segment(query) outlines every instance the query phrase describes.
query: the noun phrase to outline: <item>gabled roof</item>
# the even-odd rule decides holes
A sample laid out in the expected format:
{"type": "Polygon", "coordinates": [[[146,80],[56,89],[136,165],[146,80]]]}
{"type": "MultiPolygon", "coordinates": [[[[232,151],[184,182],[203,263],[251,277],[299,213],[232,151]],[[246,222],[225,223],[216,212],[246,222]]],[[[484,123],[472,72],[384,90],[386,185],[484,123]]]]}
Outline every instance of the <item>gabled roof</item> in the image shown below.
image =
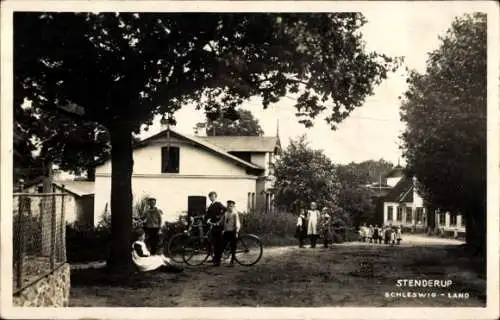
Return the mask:
{"type": "Polygon", "coordinates": [[[409,177],[403,177],[386,196],[384,201],[387,202],[401,203],[404,202],[413,202],[413,179],[409,177]]]}
{"type": "Polygon", "coordinates": [[[95,184],[93,181],[85,181],[65,180],[58,180],[60,181],[55,181],[52,183],[60,188],[64,185],[64,190],[69,192],[80,197],[88,195],[94,194],[95,184]]]}
{"type": "Polygon", "coordinates": [[[211,136],[205,137],[199,137],[198,138],[220,147],[228,152],[274,152],[276,149],[281,150],[280,142],[278,137],[252,136],[211,136]]]}
{"type": "MultiPolygon", "coordinates": [[[[207,150],[217,154],[243,167],[255,170],[264,170],[264,168],[249,162],[243,160],[229,153],[225,150],[220,147],[209,142],[199,137],[186,135],[179,133],[170,129],[170,136],[175,137],[189,141],[207,150]]],[[[152,136],[141,141],[134,146],[134,149],[145,147],[161,137],[167,137],[167,130],[164,130],[152,136]]]]}

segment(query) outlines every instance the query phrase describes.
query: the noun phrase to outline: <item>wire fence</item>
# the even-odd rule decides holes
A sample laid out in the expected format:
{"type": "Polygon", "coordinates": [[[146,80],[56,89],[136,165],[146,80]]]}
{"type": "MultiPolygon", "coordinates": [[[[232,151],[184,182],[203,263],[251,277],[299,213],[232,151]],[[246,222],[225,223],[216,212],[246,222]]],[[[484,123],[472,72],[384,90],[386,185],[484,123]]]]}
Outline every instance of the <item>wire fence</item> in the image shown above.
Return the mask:
{"type": "Polygon", "coordinates": [[[13,193],[13,200],[13,290],[14,294],[28,287],[40,279],[51,273],[66,262],[65,221],[64,194],[60,193],[13,193]]]}

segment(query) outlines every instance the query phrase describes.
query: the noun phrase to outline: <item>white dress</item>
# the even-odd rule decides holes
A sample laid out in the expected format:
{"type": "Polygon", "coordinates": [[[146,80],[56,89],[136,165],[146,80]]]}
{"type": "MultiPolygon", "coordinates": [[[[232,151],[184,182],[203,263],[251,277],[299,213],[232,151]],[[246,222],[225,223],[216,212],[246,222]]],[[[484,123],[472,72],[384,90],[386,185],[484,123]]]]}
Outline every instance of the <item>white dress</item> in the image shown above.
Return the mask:
{"type": "Polygon", "coordinates": [[[319,210],[308,210],[307,219],[307,224],[308,222],[307,229],[307,234],[310,235],[318,235],[319,233],[318,226],[318,222],[320,214],[319,210]]]}
{"type": "Polygon", "coordinates": [[[152,271],[157,269],[164,265],[168,265],[169,259],[162,255],[151,255],[143,241],[135,241],[132,246],[132,259],[134,263],[139,269],[141,272],[152,271]],[[134,250],[134,245],[140,245],[142,253],[146,256],[142,257],[134,250]]]}

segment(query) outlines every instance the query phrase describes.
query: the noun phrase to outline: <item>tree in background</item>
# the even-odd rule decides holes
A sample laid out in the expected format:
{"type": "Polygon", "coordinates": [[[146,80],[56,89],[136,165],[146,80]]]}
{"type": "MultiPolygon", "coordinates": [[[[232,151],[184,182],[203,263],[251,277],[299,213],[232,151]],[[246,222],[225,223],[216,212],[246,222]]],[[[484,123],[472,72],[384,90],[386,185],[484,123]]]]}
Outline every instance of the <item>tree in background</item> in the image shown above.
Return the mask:
{"type": "Polygon", "coordinates": [[[208,121],[196,124],[196,131],[204,128],[207,136],[262,136],[264,132],[257,119],[249,110],[239,109],[237,112],[237,116],[235,120],[224,115],[218,118],[216,114],[210,119],[207,114],[207,120],[208,121]]]}
{"type": "MultiPolygon", "coordinates": [[[[120,269],[122,265],[130,263],[129,245],[132,237],[132,197],[131,178],[133,165],[132,150],[133,134],[152,124],[155,114],[172,115],[186,104],[192,103],[207,113],[217,113],[233,110],[252,97],[259,96],[265,109],[289,93],[298,95],[296,106],[298,121],[306,126],[312,126],[312,119],[327,111],[326,121],[333,127],[347,117],[354,108],[359,107],[388,74],[396,68],[399,61],[382,54],[366,51],[360,30],[366,21],[360,13],[269,13],[68,13],[14,12],[14,107],[19,109],[25,99],[29,100],[33,109],[40,113],[64,114],[77,123],[94,123],[107,128],[111,149],[111,218],[112,239],[108,266],[120,269]]],[[[167,117],[174,124],[174,117],[167,117]]]]}
{"type": "Polygon", "coordinates": [[[362,167],[357,164],[352,163],[348,165],[336,165],[336,175],[339,186],[338,200],[337,203],[350,217],[351,221],[354,225],[359,225],[365,222],[370,223],[374,220],[375,206],[371,197],[373,196],[372,191],[364,186],[371,181],[368,172],[358,169],[362,167]]]}
{"type": "Polygon", "coordinates": [[[383,177],[393,169],[394,165],[390,162],[383,159],[377,160],[368,160],[358,163],[352,162],[346,166],[351,168],[357,173],[360,180],[360,184],[367,184],[375,182],[379,182],[380,178],[383,177]]]}
{"type": "Polygon", "coordinates": [[[465,213],[467,244],[479,252],[484,252],[486,241],[486,138],[487,66],[487,19],[485,14],[478,13],[457,18],[441,41],[440,47],[429,55],[426,72],[422,75],[412,70],[408,78],[409,88],[402,99],[401,118],[408,125],[402,136],[404,153],[410,172],[418,177],[418,189],[423,193],[424,199],[433,206],[454,212],[460,211],[465,213]]]}
{"type": "Polygon", "coordinates": [[[320,150],[315,150],[310,147],[304,135],[294,140],[291,140],[289,145],[283,152],[276,164],[276,168],[275,175],[276,201],[279,206],[284,206],[288,210],[292,212],[296,212],[300,209],[308,209],[311,201],[316,201],[320,207],[331,203],[335,203],[337,199],[338,189],[335,173],[335,166],[327,156],[320,150]]]}

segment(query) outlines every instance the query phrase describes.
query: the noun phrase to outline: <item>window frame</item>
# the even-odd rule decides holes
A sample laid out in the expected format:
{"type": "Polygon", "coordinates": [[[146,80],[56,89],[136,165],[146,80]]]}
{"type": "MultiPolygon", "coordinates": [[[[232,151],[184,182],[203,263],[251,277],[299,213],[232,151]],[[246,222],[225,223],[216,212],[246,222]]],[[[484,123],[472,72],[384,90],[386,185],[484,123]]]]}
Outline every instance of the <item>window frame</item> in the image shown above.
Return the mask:
{"type": "Polygon", "coordinates": [[[407,206],[405,210],[405,222],[406,224],[413,223],[413,208],[407,206]]]}
{"type": "Polygon", "coordinates": [[[161,147],[161,173],[164,174],[179,174],[180,172],[180,147],[178,146],[163,146],[165,147],[161,147]],[[170,155],[171,150],[176,150],[177,156],[177,165],[172,171],[172,167],[170,164],[171,157],[170,155]],[[168,159],[165,159],[165,155],[167,155],[168,159]],[[167,160],[166,166],[165,164],[165,160],[167,160]]]}
{"type": "Polygon", "coordinates": [[[388,206],[388,210],[387,221],[393,221],[394,215],[394,211],[393,206],[388,206]]]}
{"type": "Polygon", "coordinates": [[[402,206],[398,206],[396,210],[396,221],[401,222],[403,221],[403,208],[402,206]]]}

